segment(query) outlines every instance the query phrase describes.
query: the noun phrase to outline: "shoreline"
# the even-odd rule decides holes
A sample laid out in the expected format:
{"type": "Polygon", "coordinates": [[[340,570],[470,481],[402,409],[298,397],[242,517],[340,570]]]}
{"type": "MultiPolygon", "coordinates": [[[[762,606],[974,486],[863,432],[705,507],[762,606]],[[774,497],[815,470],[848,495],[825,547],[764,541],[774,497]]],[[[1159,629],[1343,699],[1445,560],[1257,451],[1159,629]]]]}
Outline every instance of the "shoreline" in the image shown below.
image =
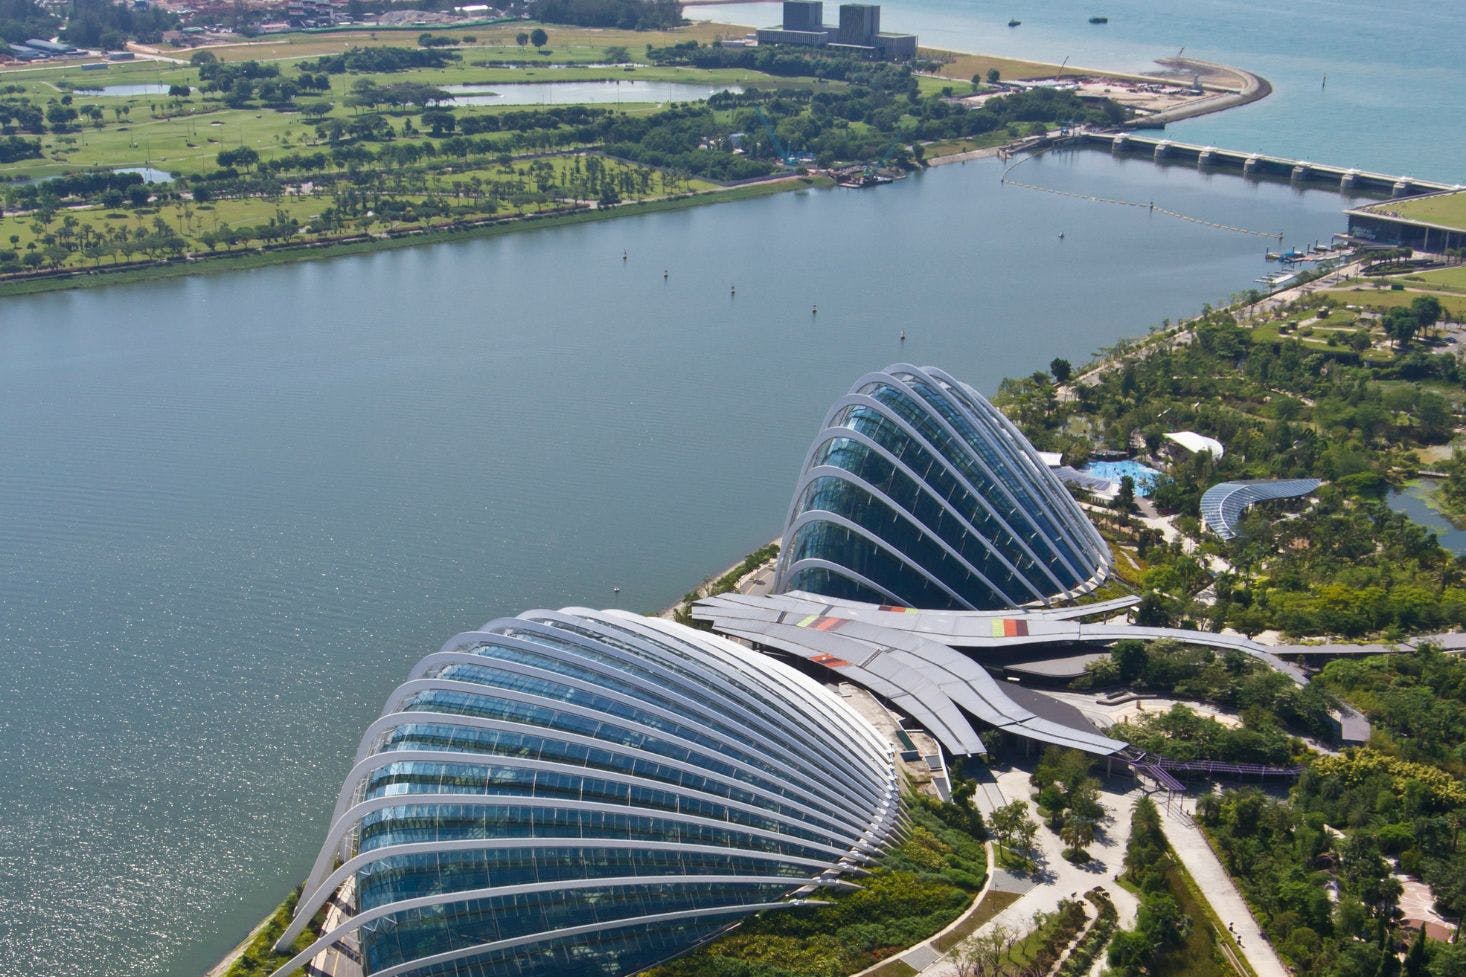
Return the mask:
{"type": "MultiPolygon", "coordinates": [[[[475,237],[490,237],[534,227],[594,221],[737,200],[795,189],[833,185],[833,180],[823,175],[780,174],[764,179],[603,208],[576,203],[537,213],[356,234],[318,241],[288,241],[240,250],[186,252],[179,256],[126,262],[119,264],[25,272],[0,280],[0,299],[80,288],[211,274],[312,260],[370,253],[414,245],[444,243],[475,237]]],[[[1157,59],[1156,63],[1202,70],[1213,89],[1211,95],[1153,116],[1162,122],[1218,111],[1265,97],[1272,89],[1264,79],[1242,69],[1185,59],[1157,59]],[[1210,80],[1218,77],[1243,80],[1241,93],[1210,80]]],[[[1035,142],[1030,136],[990,147],[943,155],[924,161],[924,168],[1013,155],[1035,142]]],[[[1061,65],[948,50],[920,49],[951,64],[964,58],[990,59],[1045,70],[1063,70],[1061,65]]],[[[1134,75],[1070,65],[1070,71],[1112,78],[1154,82],[1165,75],[1134,75]]],[[[759,0],[699,0],[705,5],[763,2],[759,0]]],[[[485,90],[501,82],[485,82],[485,90]]],[[[599,79],[619,83],[621,78],[599,79]]]]}
{"type": "Polygon", "coordinates": [[[0,299],[81,288],[223,273],[323,259],[368,254],[400,248],[493,237],[531,229],[563,226],[733,202],[814,187],[834,186],[827,177],[783,175],[773,179],[604,208],[560,209],[542,214],[495,219],[467,226],[408,230],[382,236],[353,236],[350,240],[318,243],[304,242],[218,254],[201,253],[184,258],[137,263],[125,268],[71,269],[0,281],[0,299]]]}

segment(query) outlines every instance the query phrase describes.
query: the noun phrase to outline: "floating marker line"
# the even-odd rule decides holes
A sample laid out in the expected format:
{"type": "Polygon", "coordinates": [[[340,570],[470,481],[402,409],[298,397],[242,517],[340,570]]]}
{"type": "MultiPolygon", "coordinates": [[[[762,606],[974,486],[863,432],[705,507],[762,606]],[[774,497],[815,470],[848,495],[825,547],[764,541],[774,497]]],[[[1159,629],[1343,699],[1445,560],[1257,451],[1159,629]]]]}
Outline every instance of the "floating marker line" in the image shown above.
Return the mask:
{"type": "Polygon", "coordinates": [[[1256,230],[1238,226],[1219,223],[1168,209],[1159,205],[1116,198],[1110,198],[1029,184],[1019,181],[1008,179],[1003,181],[1004,185],[1061,195],[1091,202],[1132,207],[1145,209],[1177,219],[1225,231],[1255,236],[1271,240],[1281,239],[1281,233],[1256,230]]]}
{"type": "Polygon", "coordinates": [[[1140,208],[1181,220],[1225,231],[1259,237],[1270,240],[1282,240],[1282,232],[1267,232],[1212,221],[1168,209],[1150,202],[1140,202],[1117,198],[1111,198],[1030,184],[1012,179],[1008,176],[1016,167],[1041,153],[1033,153],[1013,163],[1006,168],[999,181],[1004,185],[1054,194],[1091,202],[1140,208]]]}

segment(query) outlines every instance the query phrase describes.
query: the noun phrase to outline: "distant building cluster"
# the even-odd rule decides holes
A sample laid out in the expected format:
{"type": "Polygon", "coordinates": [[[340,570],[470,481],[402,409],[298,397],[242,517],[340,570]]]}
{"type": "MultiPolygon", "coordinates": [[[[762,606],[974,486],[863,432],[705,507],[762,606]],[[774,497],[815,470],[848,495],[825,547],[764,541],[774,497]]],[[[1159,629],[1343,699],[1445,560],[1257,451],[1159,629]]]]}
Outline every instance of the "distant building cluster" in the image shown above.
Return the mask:
{"type": "Polygon", "coordinates": [[[9,44],[2,49],[11,58],[18,61],[37,61],[74,56],[84,53],[70,45],[38,39],[30,39],[21,44],[9,44]]]}
{"type": "Polygon", "coordinates": [[[910,60],[916,56],[917,40],[916,35],[887,33],[880,30],[880,5],[847,2],[839,7],[839,26],[823,24],[823,0],[785,0],[783,7],[783,23],[779,27],[757,30],[758,44],[782,44],[821,47],[888,60],[910,60]]]}

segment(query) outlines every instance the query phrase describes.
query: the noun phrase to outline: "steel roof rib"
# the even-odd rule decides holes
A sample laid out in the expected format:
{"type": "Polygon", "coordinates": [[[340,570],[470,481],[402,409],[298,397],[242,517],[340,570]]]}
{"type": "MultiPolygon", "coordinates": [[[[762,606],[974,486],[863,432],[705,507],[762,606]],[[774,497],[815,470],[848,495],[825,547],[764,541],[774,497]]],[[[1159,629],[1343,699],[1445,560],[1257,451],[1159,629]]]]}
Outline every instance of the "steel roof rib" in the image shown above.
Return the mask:
{"type": "Polygon", "coordinates": [[[1277,480],[1240,480],[1220,483],[1209,488],[1202,496],[1200,509],[1203,521],[1222,539],[1231,540],[1237,535],[1239,522],[1246,509],[1259,502],[1292,498],[1309,494],[1322,484],[1321,480],[1309,478],[1277,480]]]}

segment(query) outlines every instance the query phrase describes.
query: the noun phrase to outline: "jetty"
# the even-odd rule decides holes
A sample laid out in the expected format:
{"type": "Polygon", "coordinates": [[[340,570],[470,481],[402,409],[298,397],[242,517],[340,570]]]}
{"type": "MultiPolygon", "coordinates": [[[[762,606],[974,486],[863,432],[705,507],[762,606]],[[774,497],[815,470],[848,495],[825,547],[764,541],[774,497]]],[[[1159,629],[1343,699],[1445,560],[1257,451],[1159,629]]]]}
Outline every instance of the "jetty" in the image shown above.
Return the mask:
{"type": "Polygon", "coordinates": [[[1088,144],[1108,147],[1113,154],[1148,157],[1159,162],[1194,163],[1199,167],[1236,170],[1245,175],[1281,177],[1299,183],[1328,183],[1339,189],[1389,193],[1393,198],[1463,189],[1456,185],[1406,176],[1393,175],[1260,153],[1253,153],[1181,142],[1169,139],[1141,136],[1131,132],[1083,132],[1078,137],[1088,144]]]}

